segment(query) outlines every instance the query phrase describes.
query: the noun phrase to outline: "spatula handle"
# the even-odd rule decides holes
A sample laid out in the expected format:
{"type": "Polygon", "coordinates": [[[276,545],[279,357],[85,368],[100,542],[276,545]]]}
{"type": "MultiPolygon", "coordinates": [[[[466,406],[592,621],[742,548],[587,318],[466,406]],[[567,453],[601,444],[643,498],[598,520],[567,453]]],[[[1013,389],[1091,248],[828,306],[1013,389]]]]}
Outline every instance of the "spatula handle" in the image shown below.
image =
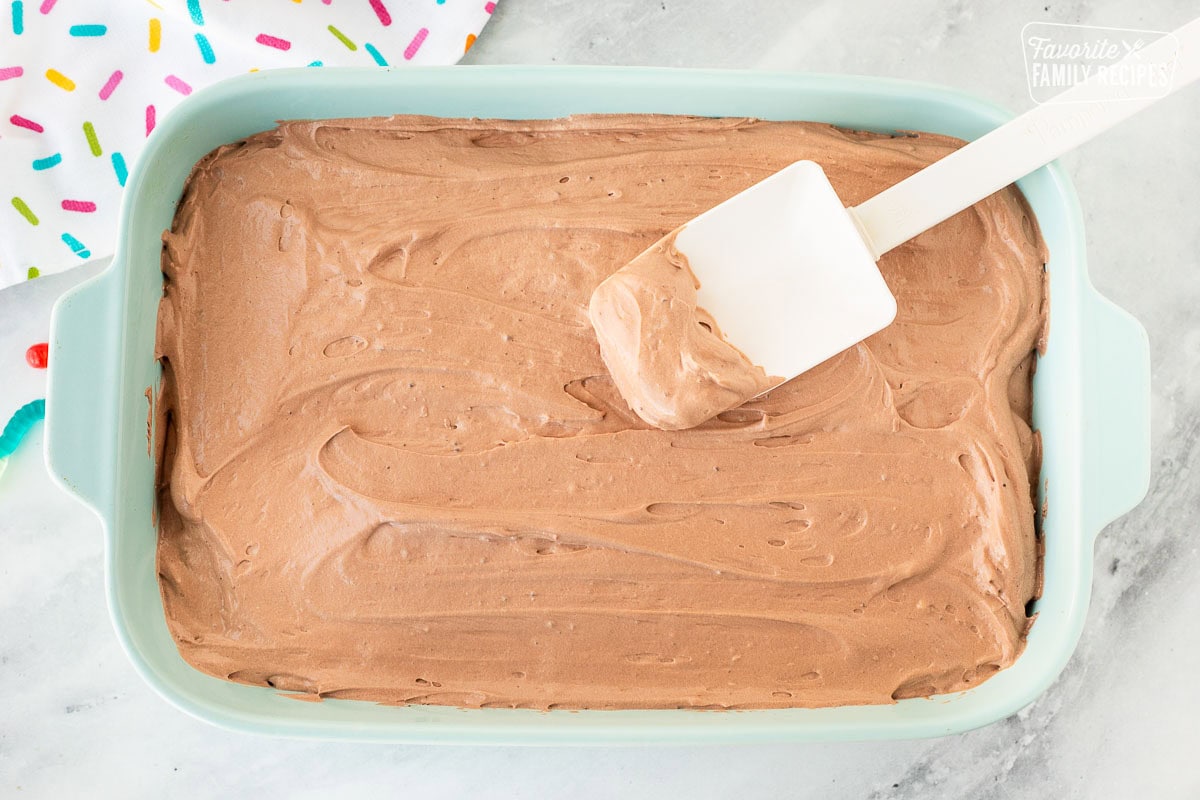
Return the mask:
{"type": "Polygon", "coordinates": [[[1122,62],[1166,63],[1175,58],[1174,74],[1165,95],[1124,99],[1093,99],[1099,97],[1114,98],[1114,89],[1098,86],[1095,75],[1048,102],[1036,107],[850,210],[875,258],[1026,175],[1200,77],[1200,18],[1127,56],[1122,62]]]}

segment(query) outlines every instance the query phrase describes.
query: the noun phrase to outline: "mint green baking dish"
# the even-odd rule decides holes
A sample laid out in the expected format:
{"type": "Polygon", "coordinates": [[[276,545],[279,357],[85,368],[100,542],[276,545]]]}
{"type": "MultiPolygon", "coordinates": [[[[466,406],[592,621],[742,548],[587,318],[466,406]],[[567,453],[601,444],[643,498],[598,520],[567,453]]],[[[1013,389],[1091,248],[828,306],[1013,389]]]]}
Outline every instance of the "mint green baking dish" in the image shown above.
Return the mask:
{"type": "Polygon", "coordinates": [[[1147,336],[1139,323],[1095,292],[1087,277],[1082,219],[1073,189],[1060,167],[1051,165],[1020,181],[1049,245],[1052,319],[1048,349],[1035,374],[1034,424],[1042,433],[1045,452],[1038,501],[1044,503],[1045,588],[1026,650],[1013,666],[970,691],[883,706],[729,712],[661,711],[550,711],[383,706],[353,701],[298,702],[269,688],[232,684],[197,672],[181,660],[168,632],[157,586],[151,461],[146,452],[147,389],[160,379],[154,356],[156,308],[161,293],[160,242],[192,165],[213,148],[268,128],[280,119],[370,116],[400,113],[511,118],[552,117],[581,112],[649,112],[825,121],[864,130],[919,129],[973,140],[1010,116],[970,96],[939,87],[860,77],[621,68],[457,67],[451,68],[285,70],[252,74],[203,90],[182,103],[156,131],[130,178],[122,208],[116,258],[108,270],[65,295],[54,309],[48,399],[47,460],[56,480],[100,514],[105,532],[108,605],[117,634],[139,674],[167,700],[197,717],[237,730],[286,736],[397,742],[513,744],[654,743],[912,738],[951,734],[1001,719],[1032,701],[1057,677],[1077,644],[1090,596],[1094,538],[1105,525],[1140,502],[1149,480],[1149,365],[1147,336]]]}

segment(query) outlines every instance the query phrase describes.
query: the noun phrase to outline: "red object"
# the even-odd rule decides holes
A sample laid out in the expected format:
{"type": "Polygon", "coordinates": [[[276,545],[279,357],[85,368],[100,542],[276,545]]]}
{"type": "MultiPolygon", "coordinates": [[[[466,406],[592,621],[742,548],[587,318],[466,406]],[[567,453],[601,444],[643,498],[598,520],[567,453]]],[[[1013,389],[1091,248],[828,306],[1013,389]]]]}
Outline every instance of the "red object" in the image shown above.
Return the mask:
{"type": "Polygon", "coordinates": [[[391,25],[392,19],[389,13],[381,0],[369,0],[371,6],[375,12],[381,23],[385,27],[391,25]]]}
{"type": "Polygon", "coordinates": [[[39,133],[44,132],[44,127],[38,123],[15,114],[10,117],[10,122],[14,125],[39,133]]]}
{"type": "Polygon", "coordinates": [[[46,369],[48,364],[48,343],[38,343],[29,347],[26,352],[26,359],[28,364],[35,369],[46,369]]]}

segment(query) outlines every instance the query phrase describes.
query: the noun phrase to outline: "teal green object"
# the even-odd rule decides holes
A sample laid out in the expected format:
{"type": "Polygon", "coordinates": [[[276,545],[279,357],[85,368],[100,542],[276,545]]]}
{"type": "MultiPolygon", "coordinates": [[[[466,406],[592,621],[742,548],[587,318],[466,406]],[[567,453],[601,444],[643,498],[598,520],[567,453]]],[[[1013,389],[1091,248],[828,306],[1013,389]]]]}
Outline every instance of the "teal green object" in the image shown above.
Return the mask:
{"type": "Polygon", "coordinates": [[[1048,243],[1052,321],[1047,349],[1034,376],[1034,425],[1041,431],[1044,456],[1037,494],[1044,510],[1045,588],[1026,648],[1015,664],[971,691],[881,706],[717,712],[675,710],[582,712],[382,706],[352,701],[299,702],[271,689],[227,683],[194,670],[179,657],[165,622],[155,570],[154,465],[147,453],[145,389],[158,386],[160,372],[154,357],[156,307],[161,295],[160,244],[193,163],[215,147],[272,127],[279,119],[351,117],[412,113],[445,116],[532,118],[587,112],[645,112],[825,121],[857,129],[931,131],[974,140],[1012,116],[967,94],[932,86],[872,78],[750,72],[578,67],[298,69],[254,73],[202,90],[182,102],[155,131],[129,179],[122,207],[116,259],[108,270],[62,297],[53,312],[48,403],[47,460],[58,481],[97,511],[105,527],[108,604],[117,635],[138,671],[167,700],[199,718],[237,730],[285,736],[372,741],[477,744],[609,744],[810,741],[928,737],[964,731],[1008,716],[1037,698],[1059,675],[1078,642],[1090,597],[1094,538],[1104,526],[1139,503],[1149,482],[1149,352],[1143,326],[1097,293],[1087,278],[1082,217],[1073,189],[1059,165],[1050,165],[1019,181],[1048,243]]]}
{"type": "Polygon", "coordinates": [[[0,459],[6,458],[13,454],[30,429],[45,417],[45,400],[37,399],[26,404],[17,410],[9,420],[0,434],[0,459]]]}

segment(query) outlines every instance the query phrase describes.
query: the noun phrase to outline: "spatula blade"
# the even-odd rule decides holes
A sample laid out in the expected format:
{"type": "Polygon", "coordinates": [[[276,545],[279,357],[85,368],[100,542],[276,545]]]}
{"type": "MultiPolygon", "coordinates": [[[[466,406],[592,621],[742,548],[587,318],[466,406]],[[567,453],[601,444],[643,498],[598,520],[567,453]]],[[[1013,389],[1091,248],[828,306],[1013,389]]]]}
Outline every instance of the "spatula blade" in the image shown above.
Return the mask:
{"type": "Polygon", "coordinates": [[[674,245],[686,258],[699,283],[698,304],[715,318],[726,340],[769,374],[791,379],[891,324],[896,314],[896,302],[853,221],[819,164],[800,160],[694,219],[678,232],[674,245]]]}

